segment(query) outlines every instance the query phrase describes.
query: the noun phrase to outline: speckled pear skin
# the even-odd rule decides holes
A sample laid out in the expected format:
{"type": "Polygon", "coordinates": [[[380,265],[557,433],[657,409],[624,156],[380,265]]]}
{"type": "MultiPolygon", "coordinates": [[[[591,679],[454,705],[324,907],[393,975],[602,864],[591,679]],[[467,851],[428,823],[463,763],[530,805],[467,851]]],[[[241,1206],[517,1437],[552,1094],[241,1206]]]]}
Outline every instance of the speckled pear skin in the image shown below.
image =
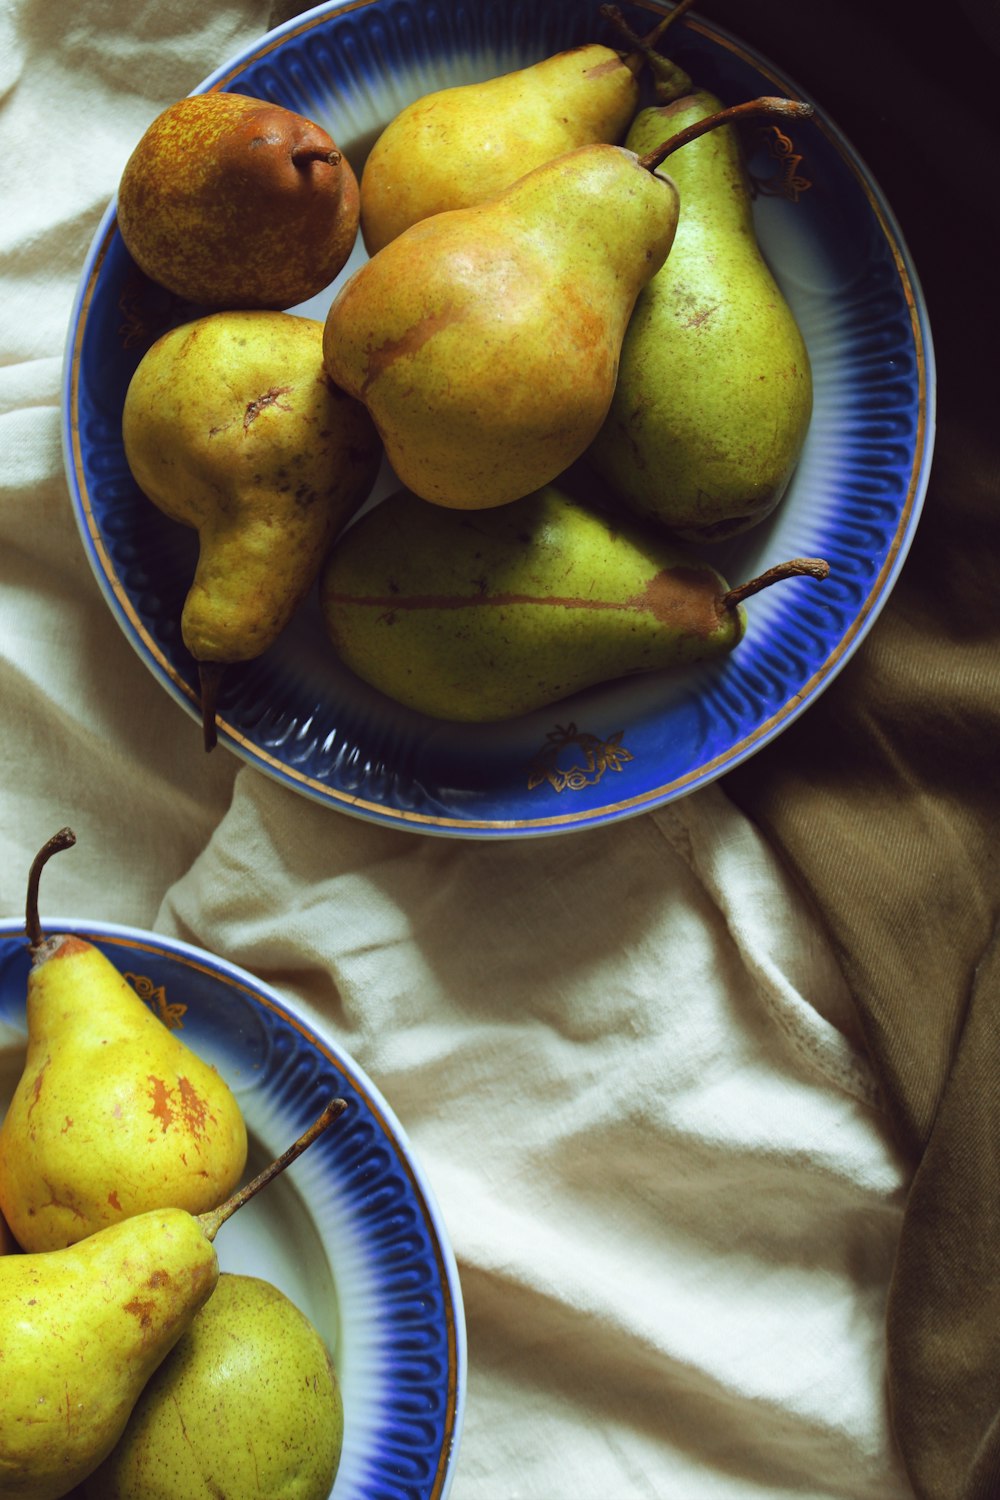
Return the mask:
{"type": "Polygon", "coordinates": [[[173,1347],[217,1283],[218,1263],[215,1250],[196,1218],[177,1208],[131,1217],[64,1249],[39,1254],[9,1255],[0,1261],[0,1495],[21,1500],[59,1500],[90,1474],[113,1449],[148,1378],[173,1347]]]}
{"type": "Polygon", "coordinates": [[[343,1405],[331,1359],[316,1329],[281,1291],[259,1278],[223,1272],[214,1293],[142,1392],[119,1444],[82,1489],[87,1500],[217,1500],[221,1495],[237,1500],[260,1494],[270,1500],[327,1500],[333,1486],[343,1443],[343,1405]]]}
{"type": "Polygon", "coordinates": [[[139,487],[167,516],[197,530],[200,544],[197,567],[182,613],[184,645],[199,662],[229,663],[254,659],[276,640],[311,587],[333,537],[369,494],[381,460],[381,445],[364,407],[331,383],[323,368],[323,323],[287,313],[259,311],[214,313],[168,332],[145,354],[130,383],[123,408],[123,439],[127,461],[139,487]]]}
{"type": "MultiPolygon", "coordinates": [[[[807,348],[792,312],[763,257],[754,230],[749,190],[735,128],[725,125],[685,145],[669,157],[669,168],[681,195],[680,219],[670,258],[638,297],[622,350],[618,382],[608,418],[587,455],[588,462],[628,507],[690,541],[711,541],[741,532],[765,518],[781,500],[800,456],[812,411],[812,378],[807,348]]],[[[640,154],[722,107],[714,96],[701,92],[638,113],[626,142],[640,154]]]]}
{"type": "Polygon", "coordinates": [[[185,1044],[182,1032],[169,1030],[104,954],[93,945],[73,935],[50,937],[39,951],[27,983],[28,1044],[24,1068],[0,1130],[0,1207],[22,1249],[33,1252],[57,1250],[142,1212],[169,1205],[197,1214],[217,1207],[239,1182],[247,1159],[247,1137],[241,1109],[224,1079],[185,1044]]]}
{"type": "Polygon", "coordinates": [[[315,295],[332,281],[348,259],[358,234],[360,189],[350,164],[321,125],[279,105],[237,94],[213,92],[180,99],[156,117],[138,142],[123,171],[117,198],[117,226],[131,255],[150,278],[181,297],[208,308],[289,308],[315,295]]]}
{"type": "Polygon", "coordinates": [[[636,70],[620,53],[596,43],[555,54],[527,67],[478,82],[451,87],[425,95],[404,108],[379,135],[364,165],[361,180],[361,230],[368,253],[373,254],[411,225],[435,213],[476,204],[502,190],[531,169],[584,144],[621,141],[639,104],[636,70]]]}
{"type": "Polygon", "coordinates": [[[332,379],[368,407],[400,483],[429,502],[461,509],[487,508],[519,498],[553,479],[589,446],[607,413],[616,381],[621,343],[636,296],[668,255],[677,221],[677,193],[670,179],[641,168],[635,155],[616,145],[583,146],[534,169],[486,203],[433,215],[405,231],[358,269],[337,295],[325,320],[324,357],[332,379]]]}
{"type": "Polygon", "coordinates": [[[727,584],[716,571],[635,526],[587,509],[550,486],[505,507],[469,515],[428,506],[406,491],[393,495],[360,519],[333,551],[321,583],[322,608],[333,645],[340,659],[361,678],[404,705],[444,720],[487,723],[523,715],[591,685],[637,673],[682,665],[728,652],[744,635],[745,611],[722,606],[727,584]]]}

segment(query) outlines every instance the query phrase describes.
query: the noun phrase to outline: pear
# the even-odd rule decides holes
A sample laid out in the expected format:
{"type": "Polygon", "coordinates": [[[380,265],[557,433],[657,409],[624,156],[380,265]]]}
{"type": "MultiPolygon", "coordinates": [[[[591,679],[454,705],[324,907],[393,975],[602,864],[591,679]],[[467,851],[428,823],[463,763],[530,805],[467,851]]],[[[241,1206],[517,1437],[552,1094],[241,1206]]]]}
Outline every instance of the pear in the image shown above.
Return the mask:
{"type": "MultiPolygon", "coordinates": [[[[671,155],[671,171],[683,205],[669,259],[639,294],[622,347],[618,381],[607,419],[586,456],[589,464],[631,510],[666,527],[682,539],[703,543],[738,534],[768,516],[782,499],[802,451],[812,412],[812,380],[809,354],[799,326],[762,253],[754,227],[750,190],[735,129],[728,126],[692,140],[671,155]]],[[[718,98],[696,91],[672,103],[639,112],[625,143],[639,153],[720,110],[718,98]]]]}
{"type": "Polygon", "coordinates": [[[471,515],[429,506],[408,492],[397,492],[358,520],[335,547],[321,581],[321,603],[336,654],[356,675],[404,705],[443,720],[487,723],[523,715],[597,683],[722,656],[738,645],[747,626],[743,601],[763,587],[801,573],[821,580],[830,570],[822,559],[792,559],[733,589],[716,570],[645,530],[578,503],[552,485],[507,506],[471,515]]]}
{"type": "Polygon", "coordinates": [[[260,1278],[223,1272],[212,1295],[143,1390],[119,1442],[82,1488],[88,1500],[211,1500],[219,1496],[294,1496],[296,1500],[327,1500],[334,1483],[343,1443],[343,1404],[332,1361],[316,1328],[282,1291],[260,1278]]]}
{"type": "Polygon", "coordinates": [[[117,201],[117,227],[133,259],[151,279],[179,296],[208,308],[288,308],[317,294],[333,280],[349,257],[357,236],[360,204],[359,187],[350,164],[321,125],[279,105],[236,93],[214,92],[187,97],[171,105],[150,124],[127,161],[120,182],[117,201]]]}
{"type": "MultiPolygon", "coordinates": [[[[582,146],[539,166],[484,203],[437,214],[410,227],[378,252],[345,283],[327,313],[323,356],[332,379],[368,407],[399,481],[427,501],[456,508],[484,508],[508,503],[551,481],[590,445],[604,421],[614,392],[621,344],[637,294],[668,256],[677,222],[679,196],[670,178],[655,171],[672,146],[644,156],[609,143],[582,146]]],[[[810,110],[791,101],[762,100],[740,108],[772,113],[810,110]]],[[[725,111],[696,128],[709,131],[732,114],[725,111]]]]}
{"type": "Polygon", "coordinates": [[[0,1130],[0,1207],[22,1249],[33,1252],[60,1249],[134,1214],[169,1205],[197,1213],[214,1208],[234,1189],[246,1165],[247,1135],[240,1107],[225,1081],[154,1014],[109,959],[94,945],[72,934],[44,938],[38,924],[36,900],[39,875],[48,857],[76,841],[68,828],[49,840],[35,859],[29,879],[28,924],[32,961],[27,993],[28,1042],[24,1067],[0,1130]]]}
{"type": "Polygon", "coordinates": [[[232,1197],[209,1214],[192,1215],[177,1207],[155,1210],[112,1225],[62,1250],[0,1258],[0,1495],[25,1500],[57,1500],[92,1473],[118,1442],[143,1387],[214,1291],[220,1270],[213,1242],[221,1224],[301,1154],[347,1108],[343,1099],[335,1099],[293,1145],[232,1197]]]}
{"type": "Polygon", "coordinates": [[[143,355],[126,392],[122,421],[125,454],[134,478],[149,499],[169,517],[198,531],[200,557],[182,612],[182,640],[200,666],[202,719],[206,749],[216,742],[215,703],[223,666],[256,658],[274,642],[313,585],[323,557],[337,531],[368,496],[381,462],[381,445],[365,407],[332,384],[323,368],[323,323],[289,313],[254,310],[213,313],[167,332],[143,355]]]}
{"type": "Polygon", "coordinates": [[[620,142],[640,103],[639,73],[645,60],[657,65],[653,48],[660,35],[693,1],[684,0],[626,54],[598,43],[575,47],[497,77],[435,91],[412,102],[391,121],[376,140],[365,163],[361,179],[361,231],[368,253],[374,254],[412,224],[439,212],[481,203],[532,169],[583,144],[620,142]]]}

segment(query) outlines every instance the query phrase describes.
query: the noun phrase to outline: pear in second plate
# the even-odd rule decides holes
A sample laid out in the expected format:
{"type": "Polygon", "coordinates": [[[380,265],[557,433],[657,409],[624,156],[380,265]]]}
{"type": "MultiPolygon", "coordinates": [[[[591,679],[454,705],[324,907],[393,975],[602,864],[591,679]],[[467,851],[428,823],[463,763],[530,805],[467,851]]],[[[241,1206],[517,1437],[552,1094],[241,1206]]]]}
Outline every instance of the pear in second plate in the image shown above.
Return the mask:
{"type": "Polygon", "coordinates": [[[327,1500],[335,1480],[343,1443],[344,1413],[340,1389],[329,1352],[308,1317],[278,1288],[260,1277],[222,1273],[215,1290],[143,1390],[116,1448],[83,1485],[85,1500],[217,1500],[217,1496],[294,1496],[294,1500],[327,1500]]]}
{"type": "Polygon", "coordinates": [[[28,1042],[24,1068],[0,1129],[0,1207],[20,1247],[31,1252],[58,1250],[144,1211],[172,1205],[195,1214],[213,1209],[236,1187],[247,1161],[247,1133],[240,1106],[225,1080],[150,1009],[111,960],[95,945],[75,935],[42,936],[33,899],[44,860],[75,841],[70,830],[61,830],[38,854],[29,879],[29,924],[33,959],[27,989],[28,1042]]]}
{"type": "Polygon", "coordinates": [[[346,1110],[344,1099],[333,1099],[303,1134],[257,1176],[209,1214],[196,1215],[171,1207],[136,1215],[61,1250],[0,1258],[0,1496],[7,1500],[59,1500],[94,1471],[118,1442],[144,1386],[215,1290],[220,1272],[214,1241],[220,1226],[316,1140],[346,1110]]]}

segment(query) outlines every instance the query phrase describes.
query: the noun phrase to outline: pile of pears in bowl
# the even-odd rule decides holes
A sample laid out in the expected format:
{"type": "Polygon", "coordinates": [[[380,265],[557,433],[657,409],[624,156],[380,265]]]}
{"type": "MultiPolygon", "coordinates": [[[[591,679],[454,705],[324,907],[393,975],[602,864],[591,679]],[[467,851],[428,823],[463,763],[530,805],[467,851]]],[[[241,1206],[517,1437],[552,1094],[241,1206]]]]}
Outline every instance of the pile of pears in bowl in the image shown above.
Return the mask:
{"type": "Polygon", "coordinates": [[[904,244],[864,165],[789,79],[683,3],[546,0],[534,7],[410,0],[329,1],[260,39],[159,115],[135,143],[82,275],[67,348],[64,432],[70,490],[82,543],[112,611],[146,666],[203,731],[296,792],[371,820],[460,838],[557,832],[632,815],[712,780],[783,730],[838,673],[887,598],[919,514],[933,435],[927,319],[904,244]]]}
{"type": "Polygon", "coordinates": [[[116,204],[120,237],[142,272],[191,311],[148,347],[130,379],[120,420],[127,466],[143,495],[165,515],[198,533],[198,552],[179,622],[184,646],[196,663],[205,748],[216,744],[219,696],[227,669],[256,660],[274,644],[307,598],[318,599],[323,632],[338,663],[393,701],[437,721],[472,725],[510,721],[600,683],[723,656],[737,647],[748,626],[744,601],[766,585],[829,574],[824,558],[783,557],[757,577],[727,581],[710,559],[712,545],[758,524],[780,504],[802,450],[812,411],[811,361],[801,332],[757,242],[739,132],[745,122],[801,122],[813,109],[801,100],[765,95],[724,105],[668,57],[669,30],[690,5],[684,0],[642,36],[612,11],[616,42],[581,45],[493,78],[426,93],[399,110],[375,139],[358,175],[322,125],[270,101],[218,88],[176,102],[154,120],[126,163],[116,204]],[[323,318],[307,310],[325,297],[323,318]]]}
{"type": "Polygon", "coordinates": [[[37,884],[46,861],[76,841],[66,828],[43,845],[28,877],[27,921],[19,935],[5,922],[0,941],[0,1495],[49,1500],[72,1494],[88,1500],[191,1500],[223,1494],[274,1500],[356,1497],[386,1468],[385,1493],[392,1494],[395,1445],[407,1432],[406,1405],[419,1393],[428,1466],[446,1473],[457,1441],[464,1373],[458,1279],[432,1205],[420,1202],[419,1175],[388,1110],[356,1068],[307,1035],[247,974],[152,935],[39,921],[37,884]],[[414,1337],[422,1352],[443,1350],[436,1378],[412,1369],[414,1337]],[[429,1265],[445,1266],[437,1289],[429,1265]],[[404,1295],[401,1274],[418,1290],[404,1295]]]}

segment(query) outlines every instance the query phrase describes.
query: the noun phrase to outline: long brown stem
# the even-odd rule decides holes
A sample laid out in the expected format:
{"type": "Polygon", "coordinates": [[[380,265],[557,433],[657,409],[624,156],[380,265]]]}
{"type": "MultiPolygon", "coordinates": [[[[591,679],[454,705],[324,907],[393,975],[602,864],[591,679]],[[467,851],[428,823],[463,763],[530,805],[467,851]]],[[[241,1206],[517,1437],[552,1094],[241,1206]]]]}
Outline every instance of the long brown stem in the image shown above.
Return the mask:
{"type": "Polygon", "coordinates": [[[29,871],[26,904],[26,933],[28,937],[30,952],[35,953],[45,941],[39,918],[38,905],[38,895],[41,873],[50,858],[56,853],[73,846],[77,840],[71,828],[65,827],[49,839],[36,854],[29,871]]]}
{"type": "Polygon", "coordinates": [[[225,667],[224,663],[210,662],[200,662],[199,667],[199,681],[204,751],[209,752],[217,745],[217,729],[216,718],[218,693],[225,667]]]}
{"type": "Polygon", "coordinates": [[[278,1157],[264,1168],[248,1183],[239,1189],[215,1209],[196,1216],[207,1238],[213,1240],[222,1224],[301,1155],[347,1108],[346,1101],[338,1097],[331,1100],[317,1119],[278,1157]]]}
{"type": "Polygon", "coordinates": [[[795,558],[773,566],[757,577],[733,588],[722,596],[721,604],[724,609],[734,609],[744,600],[778,582],[794,576],[809,576],[820,581],[829,577],[830,567],[826,560],[813,558],[795,558]]]}
{"type": "Polygon", "coordinates": [[[645,37],[640,37],[627,22],[620,8],[613,4],[602,5],[599,12],[616,27],[629,51],[622,60],[637,77],[644,65],[648,65],[655,81],[656,98],[663,104],[691,91],[693,87],[691,77],[676,64],[656,51],[656,46],[667,28],[690,8],[697,0],[680,0],[645,37]]]}
{"type": "Polygon", "coordinates": [[[793,118],[809,118],[814,112],[813,106],[805,102],[779,97],[764,96],[725,108],[692,124],[638,159],[639,165],[654,172],[670,154],[703,135],[723,125],[736,124],[757,116],[793,118]]]}

